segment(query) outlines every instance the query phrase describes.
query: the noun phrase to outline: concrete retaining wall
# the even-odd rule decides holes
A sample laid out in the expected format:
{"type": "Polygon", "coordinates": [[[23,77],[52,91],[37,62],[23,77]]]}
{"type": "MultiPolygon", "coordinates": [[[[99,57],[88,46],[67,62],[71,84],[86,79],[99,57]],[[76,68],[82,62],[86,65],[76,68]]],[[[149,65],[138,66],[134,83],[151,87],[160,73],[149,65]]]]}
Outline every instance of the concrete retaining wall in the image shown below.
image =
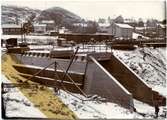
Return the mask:
{"type": "Polygon", "coordinates": [[[96,59],[90,56],[91,60],[91,61],[88,62],[87,68],[85,76],[84,91],[88,94],[96,94],[105,98],[107,98],[108,101],[114,102],[123,106],[130,109],[131,108],[133,107],[133,103],[132,96],[115,78],[106,70],[95,60],[96,59]]]}
{"type": "MultiPolygon", "coordinates": [[[[61,83],[61,81],[60,80],[56,80],[44,77],[36,76],[35,77],[34,76],[32,80],[31,78],[31,81],[39,83],[46,86],[54,88],[59,88],[63,89],[65,88],[62,88],[61,83]]],[[[79,89],[75,87],[77,86],[73,86],[75,85],[69,82],[63,81],[63,84],[68,91],[76,93],[80,93],[81,94],[79,90],[77,90],[79,89]]],[[[20,76],[27,78],[31,77],[31,75],[25,74],[23,74],[19,73],[20,76]]],[[[79,88],[80,87],[82,90],[82,85],[81,84],[77,84],[79,88]]]]}
{"type": "Polygon", "coordinates": [[[111,74],[132,94],[134,98],[146,103],[153,105],[153,100],[152,102],[153,95],[152,90],[138,75],[133,71],[126,66],[120,59],[113,55],[112,55],[110,60],[102,62],[100,62],[103,67],[111,74]]]}
{"type": "MultiPolygon", "coordinates": [[[[158,94],[149,87],[141,78],[118,58],[116,56],[112,55],[111,54],[110,59],[104,59],[104,60],[100,58],[100,59],[99,63],[95,58],[90,55],[87,64],[86,62],[76,61],[73,63],[69,71],[74,71],[76,72],[85,74],[84,81],[84,91],[88,94],[96,94],[106,98],[110,101],[123,105],[124,107],[131,108],[133,105],[132,94],[134,98],[146,103],[153,105],[153,98],[157,98],[161,97],[166,101],[166,98],[158,94]]],[[[69,60],[61,59],[53,59],[45,57],[44,57],[22,56],[18,54],[16,56],[19,62],[20,61],[24,64],[33,65],[37,66],[44,67],[53,62],[56,60],[65,70],[69,64],[69,60]]],[[[161,104],[165,105],[166,103],[165,101],[161,104]]],[[[54,65],[50,67],[50,68],[54,68],[54,65]]],[[[62,69],[58,67],[59,71],[60,70],[62,69]]]]}
{"type": "MultiPolygon", "coordinates": [[[[70,60],[64,59],[57,59],[53,58],[41,57],[27,56],[23,56],[20,54],[15,54],[16,58],[17,56],[18,61],[21,61],[22,64],[29,65],[33,65],[41,67],[44,67],[55,61],[59,63],[58,64],[66,70],[69,64],[70,60]]],[[[69,70],[70,71],[75,71],[80,73],[84,73],[85,71],[86,62],[78,61],[74,61],[69,70]]],[[[58,69],[61,70],[63,69],[58,66],[57,70],[58,69]]],[[[54,68],[54,65],[53,65],[48,68],[54,68]]]]}
{"type": "MultiPolygon", "coordinates": [[[[30,65],[28,66],[17,64],[12,66],[18,71],[18,72],[26,74],[33,75],[37,73],[39,71],[43,69],[42,67],[38,67],[30,65]]],[[[76,83],[83,84],[84,76],[84,74],[80,73],[72,72],[68,72],[68,74],[76,83]]],[[[49,78],[55,79],[55,70],[53,69],[47,69],[42,71],[37,75],[37,76],[49,78]]],[[[71,81],[67,76],[63,79],[63,78],[64,72],[59,70],[56,71],[58,72],[56,72],[59,78],[61,78],[58,80],[62,80],[62,78],[65,82],[66,81],[71,82],[71,81]]]]}

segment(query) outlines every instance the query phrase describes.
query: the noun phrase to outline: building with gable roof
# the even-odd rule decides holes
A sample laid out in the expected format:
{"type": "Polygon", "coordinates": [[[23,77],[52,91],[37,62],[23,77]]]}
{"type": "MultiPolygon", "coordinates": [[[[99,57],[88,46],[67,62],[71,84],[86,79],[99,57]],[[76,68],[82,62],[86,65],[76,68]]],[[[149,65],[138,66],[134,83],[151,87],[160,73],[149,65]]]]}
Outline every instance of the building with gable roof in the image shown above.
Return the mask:
{"type": "Polygon", "coordinates": [[[131,39],[132,38],[133,28],[133,27],[127,24],[119,23],[112,23],[111,27],[108,29],[108,33],[112,34],[113,35],[116,37],[120,37],[128,39],[131,39]]]}

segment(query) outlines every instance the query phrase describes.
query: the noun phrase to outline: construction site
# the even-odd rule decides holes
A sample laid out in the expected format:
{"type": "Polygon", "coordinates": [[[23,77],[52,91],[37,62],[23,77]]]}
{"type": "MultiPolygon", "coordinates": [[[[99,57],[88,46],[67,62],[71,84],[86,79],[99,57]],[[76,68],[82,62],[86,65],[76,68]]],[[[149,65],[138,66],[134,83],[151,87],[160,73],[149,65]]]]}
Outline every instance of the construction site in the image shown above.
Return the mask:
{"type": "MultiPolygon", "coordinates": [[[[127,40],[114,40],[113,36],[109,35],[79,34],[59,34],[53,45],[43,45],[39,48],[40,45],[27,44],[23,39],[20,44],[18,39],[7,39],[4,43],[6,49],[3,49],[2,54],[2,73],[4,76],[2,84],[2,114],[4,118],[20,118],[20,115],[13,116],[6,110],[11,109],[7,107],[8,101],[22,102],[27,106],[33,106],[43,113],[38,116],[34,115],[34,117],[28,115],[28,118],[46,118],[69,119],[85,118],[75,109],[80,109],[79,105],[82,107],[89,102],[104,104],[110,103],[114,104],[124,111],[123,116],[132,115],[127,118],[154,118],[154,112],[148,114],[138,109],[139,103],[150,107],[151,111],[154,111],[155,104],[161,107],[161,118],[166,118],[166,94],[158,89],[154,89],[153,83],[159,82],[159,86],[162,86],[165,90],[166,78],[166,57],[165,59],[166,44],[164,40],[146,40],[137,41],[127,40]],[[9,94],[14,91],[20,91],[31,103],[20,100],[20,101],[9,94]],[[75,101],[81,101],[82,105],[76,103],[74,105],[68,101],[68,97],[62,98],[62,94],[70,96],[75,101]],[[150,78],[148,77],[151,69],[156,73],[158,77],[150,78]],[[156,54],[161,54],[160,58],[156,57],[151,52],[159,52],[156,54]],[[79,108],[68,107],[72,105],[79,108]],[[150,67],[148,64],[149,60],[150,67]]],[[[109,118],[105,115],[100,116],[96,115],[88,118],[109,118]]],[[[91,108],[84,110],[86,111],[90,109],[101,115],[96,108],[89,107],[91,108]]]]}

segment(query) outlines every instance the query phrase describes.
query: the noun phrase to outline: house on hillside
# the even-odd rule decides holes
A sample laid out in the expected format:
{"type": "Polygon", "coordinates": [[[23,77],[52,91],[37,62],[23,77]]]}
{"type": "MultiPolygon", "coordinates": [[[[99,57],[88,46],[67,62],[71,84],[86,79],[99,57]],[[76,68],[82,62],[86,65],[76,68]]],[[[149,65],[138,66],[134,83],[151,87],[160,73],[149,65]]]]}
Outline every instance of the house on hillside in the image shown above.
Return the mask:
{"type": "Polygon", "coordinates": [[[156,28],[157,34],[159,37],[165,37],[166,35],[166,27],[167,25],[166,25],[159,23],[157,25],[157,30],[156,28]]]}
{"type": "Polygon", "coordinates": [[[85,30],[88,26],[88,24],[84,22],[83,23],[81,22],[77,23],[73,23],[73,32],[75,32],[79,33],[77,32],[81,33],[85,31],[85,30]]]}
{"type": "Polygon", "coordinates": [[[34,26],[34,32],[37,33],[46,33],[46,24],[36,24],[32,25],[34,26]]]}
{"type": "Polygon", "coordinates": [[[70,30],[64,27],[62,27],[59,29],[59,33],[70,33],[70,30]]]}
{"type": "Polygon", "coordinates": [[[124,19],[121,15],[117,17],[114,19],[115,24],[116,23],[124,23],[124,19]]]}
{"type": "Polygon", "coordinates": [[[149,19],[151,20],[147,20],[146,25],[146,27],[152,28],[156,28],[158,23],[158,21],[153,19],[149,19]]]}
{"type": "Polygon", "coordinates": [[[1,15],[1,24],[16,24],[16,22],[14,18],[8,17],[1,15]]]}
{"type": "Polygon", "coordinates": [[[22,30],[21,32],[22,28],[21,25],[11,24],[2,24],[2,34],[7,35],[18,35],[22,33],[22,30]]]}
{"type": "Polygon", "coordinates": [[[109,33],[115,36],[116,37],[120,37],[128,39],[131,39],[132,38],[133,28],[133,27],[127,24],[115,23],[113,23],[110,27],[108,31],[108,33],[109,33]]]}
{"type": "Polygon", "coordinates": [[[135,27],[135,32],[141,34],[145,34],[146,27],[135,27]]]}
{"type": "Polygon", "coordinates": [[[98,26],[98,32],[103,33],[108,33],[108,30],[110,26],[110,23],[99,23],[98,26]]]}
{"type": "Polygon", "coordinates": [[[56,30],[55,22],[52,20],[42,20],[40,24],[42,24],[46,25],[46,31],[49,31],[56,30]]]}
{"type": "Polygon", "coordinates": [[[86,23],[73,23],[73,26],[78,27],[87,27],[89,25],[86,23]]]}
{"type": "Polygon", "coordinates": [[[133,27],[136,27],[137,25],[137,21],[133,19],[124,19],[124,24],[127,24],[133,27]]]}

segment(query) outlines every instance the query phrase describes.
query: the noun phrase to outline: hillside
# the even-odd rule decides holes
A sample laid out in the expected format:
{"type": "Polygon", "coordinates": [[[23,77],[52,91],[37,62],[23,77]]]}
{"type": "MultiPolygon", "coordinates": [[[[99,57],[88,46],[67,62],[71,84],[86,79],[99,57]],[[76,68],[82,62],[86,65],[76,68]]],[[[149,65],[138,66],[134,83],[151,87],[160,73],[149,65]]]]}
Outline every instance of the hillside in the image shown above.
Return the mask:
{"type": "Polygon", "coordinates": [[[29,19],[33,20],[35,17],[39,15],[41,11],[40,10],[36,10],[26,7],[9,6],[6,6],[2,5],[1,8],[2,12],[0,13],[2,14],[1,19],[1,21],[2,19],[1,24],[6,24],[11,23],[9,24],[13,23],[12,24],[20,23],[24,21],[29,19]]]}
{"type": "Polygon", "coordinates": [[[67,27],[71,25],[71,23],[77,22],[81,21],[81,18],[73,13],[69,11],[59,7],[54,7],[47,9],[41,12],[41,13],[37,18],[36,20],[38,21],[47,20],[54,20],[56,25],[65,26],[67,27]]]}
{"type": "Polygon", "coordinates": [[[55,21],[55,25],[64,26],[68,28],[71,27],[72,23],[76,22],[80,22],[81,20],[81,18],[73,13],[65,9],[58,7],[53,7],[42,11],[38,10],[36,10],[26,7],[8,6],[2,6],[2,24],[18,24],[27,20],[30,20],[35,22],[39,22],[43,20],[53,20],[55,21]]]}

